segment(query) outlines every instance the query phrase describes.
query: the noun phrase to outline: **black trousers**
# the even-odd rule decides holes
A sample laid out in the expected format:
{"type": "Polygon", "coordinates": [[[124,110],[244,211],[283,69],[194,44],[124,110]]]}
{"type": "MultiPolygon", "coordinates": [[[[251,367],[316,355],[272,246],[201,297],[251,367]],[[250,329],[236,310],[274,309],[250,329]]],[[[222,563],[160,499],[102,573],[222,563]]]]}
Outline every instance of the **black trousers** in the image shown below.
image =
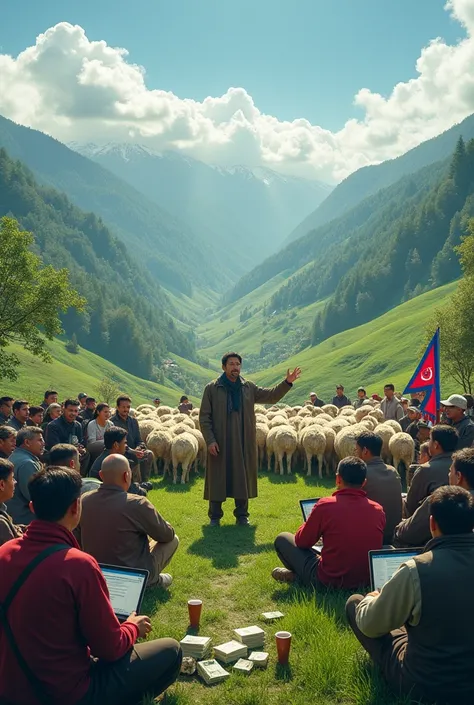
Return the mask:
{"type": "MultiPolygon", "coordinates": [[[[235,508],[233,513],[236,518],[247,517],[249,516],[248,507],[248,499],[235,499],[235,508]]],[[[208,514],[209,518],[214,520],[223,518],[224,513],[222,507],[222,502],[210,501],[209,506],[208,514]]]]}
{"type": "Polygon", "coordinates": [[[182,653],[179,643],[172,639],[165,638],[138,644],[121,659],[113,663],[109,663],[98,660],[94,662],[92,666],[90,687],[86,695],[77,705],[139,705],[144,695],[149,693],[153,698],[161,693],[176,680],[179,674],[182,660],[182,653]]]}
{"type": "Polygon", "coordinates": [[[294,537],[294,533],[284,532],[279,534],[275,540],[274,545],[277,555],[284,566],[295,573],[302,584],[309,586],[317,584],[317,568],[319,557],[310,549],[302,549],[296,546],[294,537]]]}

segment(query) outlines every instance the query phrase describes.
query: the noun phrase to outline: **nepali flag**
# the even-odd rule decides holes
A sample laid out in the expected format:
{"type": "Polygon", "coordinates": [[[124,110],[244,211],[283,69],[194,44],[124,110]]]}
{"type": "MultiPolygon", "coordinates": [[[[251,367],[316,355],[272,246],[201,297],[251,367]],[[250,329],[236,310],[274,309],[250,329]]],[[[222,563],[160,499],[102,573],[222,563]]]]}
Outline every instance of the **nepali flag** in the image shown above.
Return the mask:
{"type": "Polygon", "coordinates": [[[428,416],[435,422],[437,421],[441,398],[440,383],[440,332],[438,328],[428,346],[414,374],[405,389],[403,394],[411,394],[419,392],[425,392],[425,396],[419,408],[422,412],[428,416]]]}

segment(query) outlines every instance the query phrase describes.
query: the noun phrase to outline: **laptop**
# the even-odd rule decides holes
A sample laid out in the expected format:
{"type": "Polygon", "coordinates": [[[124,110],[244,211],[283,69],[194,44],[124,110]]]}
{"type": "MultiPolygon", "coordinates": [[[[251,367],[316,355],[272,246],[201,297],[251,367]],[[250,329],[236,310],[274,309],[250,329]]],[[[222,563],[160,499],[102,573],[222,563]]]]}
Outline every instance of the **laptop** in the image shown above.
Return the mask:
{"type": "Polygon", "coordinates": [[[125,621],[133,611],[139,614],[149,574],[149,570],[131,568],[104,564],[98,564],[106,581],[112,606],[115,613],[120,622],[125,621]]]}
{"type": "MultiPolygon", "coordinates": [[[[314,498],[310,499],[299,500],[300,506],[302,512],[303,518],[305,522],[307,521],[315,505],[316,505],[320,498],[314,498]]],[[[312,546],[311,550],[318,554],[320,554],[323,548],[322,541],[312,546]]]]}
{"type": "Polygon", "coordinates": [[[419,555],[425,549],[415,547],[413,548],[401,548],[373,550],[369,551],[369,563],[371,586],[372,591],[376,590],[380,591],[383,586],[404,562],[419,555]]]}

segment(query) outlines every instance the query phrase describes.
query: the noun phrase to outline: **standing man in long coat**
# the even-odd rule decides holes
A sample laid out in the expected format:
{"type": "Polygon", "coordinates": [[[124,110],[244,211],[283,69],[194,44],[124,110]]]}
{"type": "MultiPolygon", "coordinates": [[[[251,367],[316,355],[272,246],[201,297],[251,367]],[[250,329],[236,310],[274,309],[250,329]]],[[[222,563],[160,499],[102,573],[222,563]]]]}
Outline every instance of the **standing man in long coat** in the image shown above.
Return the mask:
{"type": "Polygon", "coordinates": [[[246,380],[240,376],[242,357],[234,352],[224,354],[222,361],[223,374],[205,387],[200,409],[200,425],[209,452],[205,482],[204,499],[209,500],[209,516],[211,526],[219,526],[223,515],[222,504],[228,497],[235,498],[235,507],[234,514],[237,524],[248,525],[248,500],[257,496],[257,473],[258,469],[255,414],[254,407],[256,403],[276,404],[290,389],[301,373],[300,367],[287,372],[286,379],[275,387],[270,389],[257,387],[254,383],[246,380]]]}

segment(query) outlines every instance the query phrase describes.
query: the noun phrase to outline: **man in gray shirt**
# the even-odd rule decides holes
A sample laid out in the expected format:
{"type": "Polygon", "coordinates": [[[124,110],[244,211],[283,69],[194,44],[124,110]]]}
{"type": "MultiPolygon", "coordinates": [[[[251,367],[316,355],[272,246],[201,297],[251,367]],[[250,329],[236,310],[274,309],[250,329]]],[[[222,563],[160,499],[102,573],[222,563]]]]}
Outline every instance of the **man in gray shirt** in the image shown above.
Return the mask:
{"type": "Polygon", "coordinates": [[[385,396],[381,403],[380,408],[383,413],[386,420],[394,420],[400,422],[400,421],[404,415],[403,407],[397,398],[394,393],[394,384],[388,384],[384,386],[384,394],[385,396]]]}
{"type": "Polygon", "coordinates": [[[30,496],[28,484],[32,476],[43,468],[39,458],[43,455],[45,446],[41,427],[25,427],[18,432],[17,439],[17,447],[12,454],[9,459],[14,465],[14,476],[16,484],[13,498],[7,502],[7,510],[15,524],[29,524],[36,517],[29,508],[30,496]]]}

